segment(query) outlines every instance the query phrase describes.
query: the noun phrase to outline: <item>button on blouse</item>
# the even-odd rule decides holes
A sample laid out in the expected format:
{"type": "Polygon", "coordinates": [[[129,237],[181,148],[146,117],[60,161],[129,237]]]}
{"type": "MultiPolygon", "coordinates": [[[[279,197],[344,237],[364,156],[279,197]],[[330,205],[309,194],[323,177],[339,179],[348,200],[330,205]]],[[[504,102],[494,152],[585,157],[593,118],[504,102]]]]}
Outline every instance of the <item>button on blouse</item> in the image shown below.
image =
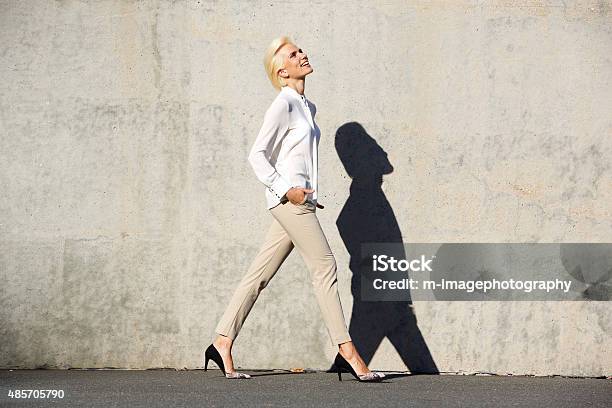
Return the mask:
{"type": "Polygon", "coordinates": [[[304,96],[288,86],[284,86],[273,101],[265,113],[263,123],[247,158],[257,177],[266,187],[265,194],[268,208],[272,208],[280,203],[281,199],[291,187],[311,188],[316,191],[307,195],[307,199],[315,204],[317,200],[318,178],[318,145],[320,137],[320,130],[314,121],[316,106],[304,96]]]}

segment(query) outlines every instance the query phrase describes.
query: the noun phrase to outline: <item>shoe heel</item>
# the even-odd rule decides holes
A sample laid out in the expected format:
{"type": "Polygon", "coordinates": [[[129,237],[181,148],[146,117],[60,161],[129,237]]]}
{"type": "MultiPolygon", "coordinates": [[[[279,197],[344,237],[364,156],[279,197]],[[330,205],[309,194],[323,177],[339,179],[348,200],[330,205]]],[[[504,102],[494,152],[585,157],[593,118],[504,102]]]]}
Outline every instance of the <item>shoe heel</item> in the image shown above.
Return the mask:
{"type": "Polygon", "coordinates": [[[212,343],[205,352],[205,366],[204,368],[206,372],[209,360],[212,360],[219,368],[223,374],[226,378],[236,379],[251,378],[249,375],[242,373],[236,372],[226,373],[224,365],[223,360],[220,354],[212,343]]]}
{"type": "Polygon", "coordinates": [[[219,368],[223,373],[225,376],[225,370],[224,365],[222,359],[220,355],[214,346],[211,344],[207,349],[205,352],[205,371],[207,370],[207,366],[210,359],[211,360],[215,362],[219,368]]]}

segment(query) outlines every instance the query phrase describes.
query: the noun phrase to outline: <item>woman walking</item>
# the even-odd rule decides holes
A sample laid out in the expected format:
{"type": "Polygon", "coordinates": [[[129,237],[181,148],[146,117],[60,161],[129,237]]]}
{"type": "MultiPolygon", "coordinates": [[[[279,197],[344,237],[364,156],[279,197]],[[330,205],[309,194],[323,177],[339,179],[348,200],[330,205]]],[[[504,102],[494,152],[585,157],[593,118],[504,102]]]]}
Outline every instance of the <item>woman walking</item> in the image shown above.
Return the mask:
{"type": "Polygon", "coordinates": [[[267,49],[264,58],[264,65],[270,81],[279,92],[265,113],[263,124],[251,149],[248,159],[258,179],[267,187],[265,194],[268,208],[273,218],[264,242],[236,290],[215,330],[218,336],[205,352],[205,370],[209,360],[215,361],[227,378],[237,379],[250,378],[249,375],[235,371],[231,353],[233,343],[259,294],[267,285],[294,247],[298,249],[309,270],[315,293],[331,340],[340,349],[334,362],[340,378],[340,371],[348,371],[361,381],[380,381],[385,375],[371,372],[355,348],[347,329],[337,287],[336,262],[316,215],[316,208],[323,208],[317,201],[317,188],[318,146],[320,131],[314,120],[316,106],[304,96],[305,77],[313,71],[306,54],[287,37],[281,37],[274,40],[267,49]]]}

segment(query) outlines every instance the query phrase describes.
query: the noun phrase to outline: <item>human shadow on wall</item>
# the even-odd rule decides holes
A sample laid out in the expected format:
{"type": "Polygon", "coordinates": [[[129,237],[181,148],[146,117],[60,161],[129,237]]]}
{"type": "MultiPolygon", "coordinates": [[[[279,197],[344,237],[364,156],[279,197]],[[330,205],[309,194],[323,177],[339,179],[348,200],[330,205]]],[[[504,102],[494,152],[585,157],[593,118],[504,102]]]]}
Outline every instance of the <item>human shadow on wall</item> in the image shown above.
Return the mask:
{"type": "Polygon", "coordinates": [[[336,222],[341,237],[350,255],[349,267],[352,272],[351,289],[354,300],[349,328],[349,332],[356,347],[366,364],[370,363],[382,340],[387,337],[398,353],[404,363],[413,374],[421,373],[438,374],[438,369],[417,324],[411,301],[382,301],[374,302],[361,300],[361,276],[360,271],[362,243],[403,243],[402,234],[393,211],[382,189],[383,175],[392,173],[393,168],[387,157],[387,154],[358,122],[350,122],[342,125],[337,131],[335,137],[335,148],[346,171],[351,178],[350,194],[336,222]]]}

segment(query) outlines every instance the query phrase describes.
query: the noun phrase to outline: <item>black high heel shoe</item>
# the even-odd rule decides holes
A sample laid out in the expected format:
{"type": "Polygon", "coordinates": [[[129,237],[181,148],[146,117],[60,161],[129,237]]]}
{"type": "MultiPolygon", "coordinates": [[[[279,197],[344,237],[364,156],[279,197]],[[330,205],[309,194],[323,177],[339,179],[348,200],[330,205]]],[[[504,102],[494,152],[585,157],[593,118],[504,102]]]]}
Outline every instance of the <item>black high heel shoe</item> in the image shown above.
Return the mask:
{"type": "Polygon", "coordinates": [[[343,381],[342,380],[341,374],[343,370],[350,373],[358,380],[362,382],[378,382],[382,381],[385,376],[383,373],[379,373],[371,372],[361,375],[357,375],[352,367],[340,353],[338,353],[335,359],[334,364],[337,370],[339,381],[343,381]]]}
{"type": "Polygon", "coordinates": [[[226,378],[231,379],[248,379],[252,377],[247,374],[241,373],[236,371],[229,373],[226,372],[222,358],[217,349],[212,343],[205,351],[205,362],[204,371],[207,371],[207,368],[209,360],[213,360],[224,374],[226,378]]]}

